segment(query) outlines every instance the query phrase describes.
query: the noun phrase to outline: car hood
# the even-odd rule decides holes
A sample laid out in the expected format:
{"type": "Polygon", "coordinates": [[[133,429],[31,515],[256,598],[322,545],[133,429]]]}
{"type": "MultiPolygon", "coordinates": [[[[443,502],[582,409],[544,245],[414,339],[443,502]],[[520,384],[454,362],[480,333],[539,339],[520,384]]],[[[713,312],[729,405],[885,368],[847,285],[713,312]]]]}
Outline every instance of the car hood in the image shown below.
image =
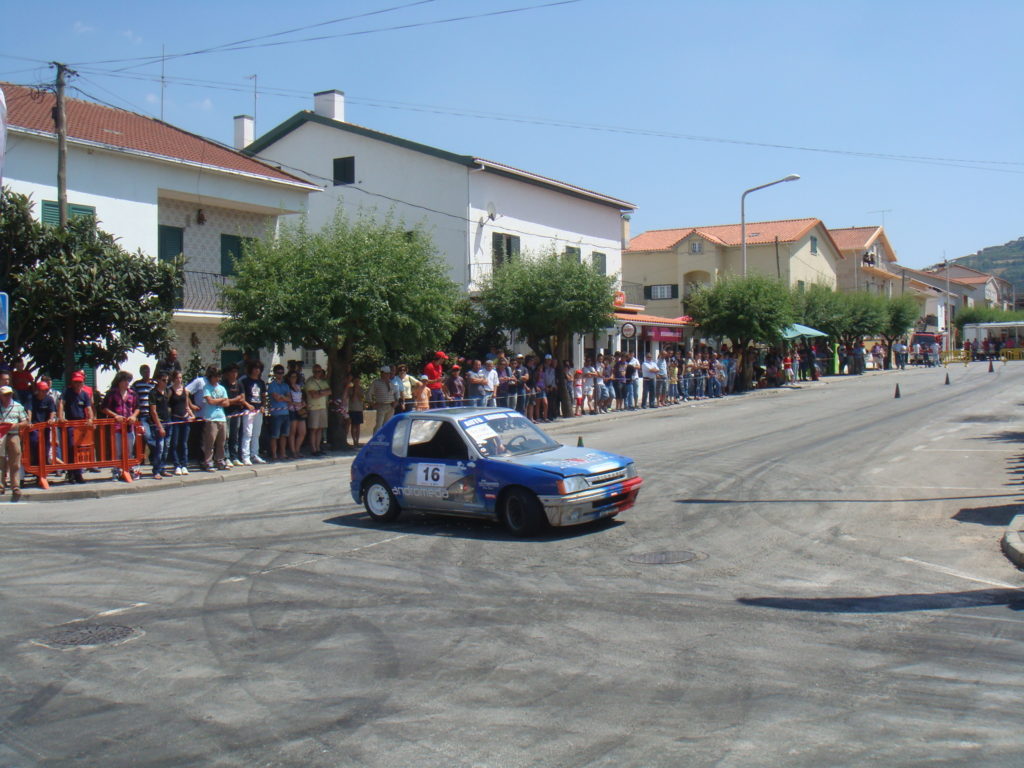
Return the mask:
{"type": "Polygon", "coordinates": [[[507,456],[493,457],[493,460],[544,471],[561,476],[587,475],[614,470],[632,464],[632,459],[618,455],[588,448],[562,446],[554,450],[512,457],[507,456]]]}

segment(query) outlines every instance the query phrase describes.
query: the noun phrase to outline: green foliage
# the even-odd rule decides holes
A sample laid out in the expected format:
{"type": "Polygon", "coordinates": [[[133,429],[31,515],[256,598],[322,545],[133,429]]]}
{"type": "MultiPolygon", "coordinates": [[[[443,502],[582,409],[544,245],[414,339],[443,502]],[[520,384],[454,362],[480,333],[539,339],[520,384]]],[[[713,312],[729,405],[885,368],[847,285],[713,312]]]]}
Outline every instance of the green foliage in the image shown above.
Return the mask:
{"type": "Polygon", "coordinates": [[[699,288],[687,303],[689,313],[700,327],[702,335],[714,337],[727,337],[738,347],[746,347],[753,343],[779,340],[781,331],[795,321],[792,293],[777,279],[758,274],[751,274],[745,277],[728,275],[711,285],[699,288]]]}
{"type": "Polygon", "coordinates": [[[885,323],[880,333],[886,340],[890,344],[900,337],[908,333],[913,327],[919,316],[919,305],[911,296],[901,296],[888,299],[885,304],[886,314],[885,323]]]}
{"type": "Polygon", "coordinates": [[[507,345],[508,340],[503,330],[492,321],[484,312],[479,303],[463,297],[456,308],[459,323],[449,342],[445,347],[469,358],[484,358],[492,345],[502,349],[507,345]]]}
{"type": "Polygon", "coordinates": [[[999,308],[986,306],[975,306],[961,309],[954,319],[954,325],[962,332],[964,324],[975,323],[1024,321],[1024,311],[1003,310],[999,308]]]}
{"type": "Polygon", "coordinates": [[[6,345],[7,354],[29,356],[34,367],[59,376],[78,359],[79,363],[112,368],[124,362],[129,352],[141,347],[150,356],[163,352],[170,344],[174,298],[180,287],[180,274],[174,265],[158,262],[140,252],[130,253],[119,246],[113,236],[99,229],[93,217],[73,218],[65,230],[33,221],[28,198],[5,189],[0,199],[0,274],[11,297],[10,339],[6,345]]]}
{"type": "Polygon", "coordinates": [[[525,255],[500,266],[484,284],[480,294],[480,302],[491,326],[510,329],[523,336],[535,354],[555,353],[559,357],[565,356],[574,333],[584,333],[613,326],[614,277],[599,274],[590,264],[581,263],[574,257],[552,251],[535,256],[525,255]]]}
{"type": "Polygon", "coordinates": [[[845,306],[839,294],[827,285],[812,284],[803,292],[794,292],[794,308],[798,322],[829,334],[831,338],[838,339],[842,336],[846,326],[845,306]]]}
{"type": "Polygon", "coordinates": [[[845,316],[845,330],[840,336],[844,343],[851,344],[862,338],[880,335],[885,327],[888,319],[886,308],[886,298],[878,295],[864,292],[854,292],[837,294],[840,298],[840,305],[843,309],[845,316]]]}
{"type": "MultiPolygon", "coordinates": [[[[812,285],[802,294],[796,294],[794,301],[799,322],[827,333],[830,338],[850,344],[860,338],[882,334],[889,320],[888,298],[864,292],[844,293],[836,292],[824,285],[812,285]]],[[[911,324],[916,318],[916,304],[912,311],[911,324]]]]}
{"type": "MultiPolygon", "coordinates": [[[[373,366],[366,356],[372,349],[379,360],[418,358],[448,342],[458,323],[459,289],[447,276],[447,269],[427,235],[420,229],[411,230],[387,218],[379,221],[366,216],[350,222],[339,209],[334,219],[319,232],[309,231],[305,221],[283,224],[277,235],[244,244],[244,256],[236,264],[235,283],[224,290],[224,306],[230,317],[222,326],[222,337],[245,348],[287,344],[326,352],[332,391],[339,393],[355,359],[362,369],[373,366]]],[[[336,419],[331,430],[334,443],[343,441],[336,419]]]]}

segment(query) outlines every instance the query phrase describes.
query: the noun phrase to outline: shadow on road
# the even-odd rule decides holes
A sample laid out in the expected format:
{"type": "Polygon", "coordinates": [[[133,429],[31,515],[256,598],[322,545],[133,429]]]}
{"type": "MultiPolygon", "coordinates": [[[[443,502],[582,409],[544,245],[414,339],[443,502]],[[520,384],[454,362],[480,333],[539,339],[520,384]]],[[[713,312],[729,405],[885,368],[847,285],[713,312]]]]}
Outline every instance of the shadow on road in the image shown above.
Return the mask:
{"type": "Polygon", "coordinates": [[[1024,611],[1024,590],[999,588],[969,591],[923,594],[903,594],[859,597],[813,598],[761,597],[753,598],[737,598],[738,602],[748,606],[807,612],[830,613],[885,613],[938,610],[996,605],[1007,605],[1011,610],[1024,611]]]}
{"type": "Polygon", "coordinates": [[[485,520],[439,516],[408,512],[404,512],[398,522],[393,524],[381,524],[374,521],[364,512],[336,515],[324,520],[325,524],[348,527],[379,530],[405,534],[509,542],[534,542],[553,541],[596,534],[623,525],[624,521],[606,519],[580,525],[546,529],[536,536],[526,539],[515,537],[496,523],[485,520]]]}
{"type": "Polygon", "coordinates": [[[1024,510],[1024,504],[1008,504],[1006,505],[962,509],[952,517],[960,522],[1004,527],[1010,524],[1014,517],[1024,510]]]}
{"type": "Polygon", "coordinates": [[[1011,443],[1024,442],[1024,431],[1014,430],[1009,430],[989,435],[971,437],[970,440],[982,440],[1011,443]]]}
{"type": "Polygon", "coordinates": [[[896,499],[878,498],[834,498],[740,499],[718,498],[688,498],[674,500],[679,504],[735,504],[739,505],[748,504],[797,504],[806,503],[810,504],[845,503],[895,503],[982,499],[1010,497],[1020,496],[1018,492],[971,495],[901,498],[896,499]]]}

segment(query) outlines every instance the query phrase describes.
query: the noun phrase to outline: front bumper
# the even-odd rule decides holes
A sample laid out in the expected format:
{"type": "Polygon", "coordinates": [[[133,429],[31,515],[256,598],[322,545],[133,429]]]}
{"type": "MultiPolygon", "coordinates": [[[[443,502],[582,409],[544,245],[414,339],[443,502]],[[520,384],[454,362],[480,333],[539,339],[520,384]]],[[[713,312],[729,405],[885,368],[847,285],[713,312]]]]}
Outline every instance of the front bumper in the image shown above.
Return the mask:
{"type": "Polygon", "coordinates": [[[615,515],[633,506],[643,481],[641,477],[636,477],[611,485],[588,489],[571,494],[538,496],[550,524],[557,527],[580,524],[615,515]]]}

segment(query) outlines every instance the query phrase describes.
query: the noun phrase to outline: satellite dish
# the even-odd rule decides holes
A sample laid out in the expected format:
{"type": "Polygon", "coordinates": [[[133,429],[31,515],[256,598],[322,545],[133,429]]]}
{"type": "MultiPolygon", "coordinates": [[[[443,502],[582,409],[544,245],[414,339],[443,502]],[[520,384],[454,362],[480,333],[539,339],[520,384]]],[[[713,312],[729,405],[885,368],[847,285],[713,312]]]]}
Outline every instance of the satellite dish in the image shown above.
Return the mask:
{"type": "Polygon", "coordinates": [[[497,215],[495,203],[489,201],[486,205],[487,218],[493,222],[496,218],[497,215]]]}

